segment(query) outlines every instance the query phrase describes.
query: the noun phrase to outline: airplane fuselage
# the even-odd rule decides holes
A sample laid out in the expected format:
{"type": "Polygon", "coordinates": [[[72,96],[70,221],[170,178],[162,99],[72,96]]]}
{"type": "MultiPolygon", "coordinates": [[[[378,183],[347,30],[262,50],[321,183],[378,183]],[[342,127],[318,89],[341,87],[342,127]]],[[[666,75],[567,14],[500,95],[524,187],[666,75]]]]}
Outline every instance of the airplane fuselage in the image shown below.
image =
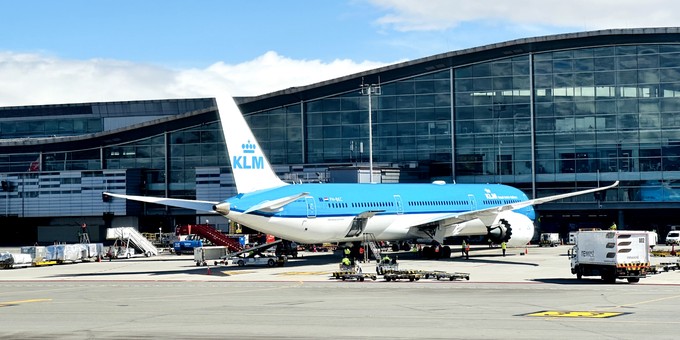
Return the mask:
{"type": "MultiPolygon", "coordinates": [[[[371,233],[379,240],[391,240],[408,239],[428,236],[415,231],[411,226],[439,220],[443,216],[528,200],[522,191],[509,186],[492,184],[301,184],[291,185],[244,194],[240,194],[225,201],[230,204],[229,218],[239,223],[282,238],[303,243],[338,242],[361,240],[363,233],[371,233]],[[251,207],[260,205],[274,198],[294,196],[301,193],[308,193],[274,211],[248,211],[251,207]],[[353,221],[364,212],[370,214],[361,233],[352,232],[353,221]]],[[[533,220],[535,216],[532,206],[513,211],[533,220]]],[[[480,228],[486,227],[477,222],[480,228]]],[[[469,221],[470,225],[476,221],[469,221]]]]}

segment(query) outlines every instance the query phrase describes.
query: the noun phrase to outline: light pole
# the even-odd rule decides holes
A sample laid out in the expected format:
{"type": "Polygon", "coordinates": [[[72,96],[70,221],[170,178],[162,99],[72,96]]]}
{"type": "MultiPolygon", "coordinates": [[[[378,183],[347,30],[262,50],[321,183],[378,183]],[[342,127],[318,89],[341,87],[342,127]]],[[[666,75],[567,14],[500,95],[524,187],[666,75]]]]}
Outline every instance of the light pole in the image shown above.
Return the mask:
{"type": "Polygon", "coordinates": [[[372,130],[372,95],[381,95],[381,88],[379,84],[364,84],[360,85],[362,95],[368,95],[368,114],[369,136],[369,179],[370,183],[373,183],[373,153],[372,130]]]}
{"type": "Polygon", "coordinates": [[[501,152],[502,140],[500,140],[500,136],[498,136],[499,140],[498,147],[498,160],[499,168],[498,172],[499,178],[498,184],[502,183],[502,159],[501,152]]]}

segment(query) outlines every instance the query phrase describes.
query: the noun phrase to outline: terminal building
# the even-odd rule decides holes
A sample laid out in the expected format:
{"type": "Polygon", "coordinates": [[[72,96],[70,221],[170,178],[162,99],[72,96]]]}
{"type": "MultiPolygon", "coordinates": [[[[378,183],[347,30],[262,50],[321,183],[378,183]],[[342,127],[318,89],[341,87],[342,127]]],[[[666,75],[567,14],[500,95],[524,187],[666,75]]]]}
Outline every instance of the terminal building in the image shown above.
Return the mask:
{"type": "MultiPolygon", "coordinates": [[[[254,97],[240,97],[235,99],[277,173],[288,182],[367,182],[371,162],[374,182],[415,182],[500,183],[518,187],[535,198],[620,182],[620,186],[601,194],[581,196],[536,207],[540,217],[537,223],[540,231],[565,233],[582,228],[607,228],[615,221],[620,228],[657,230],[661,235],[676,223],[680,197],[680,27],[596,31],[521,39],[425,57],[307,86],[295,87],[254,97]]],[[[236,194],[214,98],[70,104],[0,108],[0,219],[0,243],[75,241],[81,224],[87,223],[93,240],[100,240],[107,226],[135,226],[146,232],[171,231],[177,223],[210,223],[228,229],[227,220],[180,209],[116,199],[104,201],[101,191],[216,201],[236,194]]]]}

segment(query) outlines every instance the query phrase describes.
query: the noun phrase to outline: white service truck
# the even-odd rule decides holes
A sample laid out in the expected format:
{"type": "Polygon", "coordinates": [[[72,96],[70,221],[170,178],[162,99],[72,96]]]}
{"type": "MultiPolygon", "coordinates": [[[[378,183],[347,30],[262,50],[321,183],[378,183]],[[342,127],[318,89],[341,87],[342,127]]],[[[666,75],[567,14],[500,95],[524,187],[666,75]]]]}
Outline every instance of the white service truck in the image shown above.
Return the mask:
{"type": "Polygon", "coordinates": [[[579,280],[584,276],[600,276],[606,283],[614,283],[616,279],[625,279],[632,283],[639,282],[640,278],[646,277],[650,264],[649,234],[645,231],[623,231],[608,230],[604,231],[581,231],[576,234],[575,245],[568,253],[571,260],[571,271],[579,280]]]}
{"type": "Polygon", "coordinates": [[[541,234],[540,235],[539,242],[539,246],[542,247],[546,246],[547,247],[555,247],[561,244],[560,240],[559,235],[558,233],[543,233],[541,234]]]}

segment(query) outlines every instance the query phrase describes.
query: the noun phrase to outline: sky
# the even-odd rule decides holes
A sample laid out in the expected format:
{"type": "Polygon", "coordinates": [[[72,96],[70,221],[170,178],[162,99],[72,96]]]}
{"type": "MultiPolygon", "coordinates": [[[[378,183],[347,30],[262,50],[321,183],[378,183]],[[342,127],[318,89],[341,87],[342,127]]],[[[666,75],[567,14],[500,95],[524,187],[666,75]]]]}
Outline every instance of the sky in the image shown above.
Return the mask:
{"type": "Polygon", "coordinates": [[[233,96],[256,96],[296,86],[308,85],[392,64],[426,57],[437,54],[522,38],[605,29],[680,26],[680,2],[669,0],[572,0],[568,1],[536,0],[204,0],[197,1],[163,0],[0,0],[0,107],[52,104],[182,98],[215,97],[227,93],[233,96]]]}

